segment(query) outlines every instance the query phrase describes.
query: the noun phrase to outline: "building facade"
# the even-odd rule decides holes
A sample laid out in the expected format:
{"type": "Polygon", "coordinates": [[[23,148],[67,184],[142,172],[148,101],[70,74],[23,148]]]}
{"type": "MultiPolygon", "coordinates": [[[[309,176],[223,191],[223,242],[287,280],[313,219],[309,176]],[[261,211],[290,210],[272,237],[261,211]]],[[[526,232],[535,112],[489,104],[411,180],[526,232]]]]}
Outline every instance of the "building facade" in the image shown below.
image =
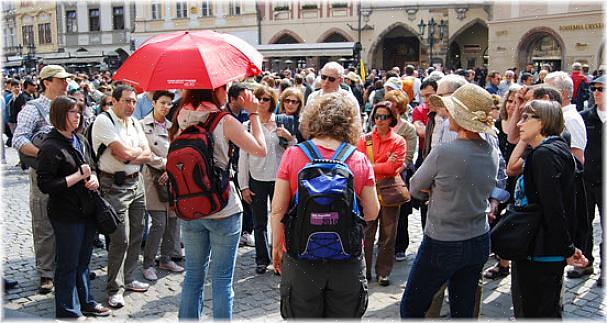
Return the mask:
{"type": "Polygon", "coordinates": [[[239,0],[227,1],[197,0],[185,1],[163,0],[144,1],[136,2],[133,37],[135,46],[137,47],[152,36],[163,33],[187,30],[199,30],[203,29],[232,34],[241,38],[253,45],[258,44],[259,40],[258,25],[256,2],[239,0]]]}
{"type": "Polygon", "coordinates": [[[3,46],[3,52],[2,63],[5,68],[18,68],[22,66],[22,58],[23,50],[22,46],[20,47],[17,41],[16,12],[16,3],[11,1],[5,1],[1,3],[2,13],[2,24],[3,46]]]}
{"type": "Polygon", "coordinates": [[[520,71],[527,64],[532,62],[537,70],[543,64],[551,65],[553,69],[569,71],[573,62],[577,61],[588,65],[591,71],[604,64],[605,44],[604,5],[600,2],[563,1],[555,2],[535,2],[529,3],[514,1],[510,2],[496,2],[493,7],[494,17],[488,24],[491,31],[489,35],[489,68],[501,71],[516,66],[520,71]]]}
{"type": "Polygon", "coordinates": [[[131,34],[133,26],[135,2],[127,0],[113,1],[57,1],[57,18],[59,42],[57,54],[45,60],[45,63],[64,64],[70,70],[79,70],[88,71],[95,70],[116,69],[129,55],[134,48],[131,48],[131,34]]]}

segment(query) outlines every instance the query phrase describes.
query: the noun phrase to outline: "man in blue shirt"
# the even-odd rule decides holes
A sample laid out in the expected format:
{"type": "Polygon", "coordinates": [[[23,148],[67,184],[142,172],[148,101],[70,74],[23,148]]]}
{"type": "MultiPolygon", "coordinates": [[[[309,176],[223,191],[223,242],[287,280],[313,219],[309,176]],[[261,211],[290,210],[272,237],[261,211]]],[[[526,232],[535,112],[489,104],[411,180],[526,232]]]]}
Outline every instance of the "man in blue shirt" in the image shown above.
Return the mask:
{"type": "Polygon", "coordinates": [[[134,112],[132,116],[133,117],[138,120],[142,120],[145,116],[151,112],[153,108],[152,103],[152,99],[154,91],[148,91],[137,95],[137,101],[134,112]]]}
{"type": "Polygon", "coordinates": [[[498,93],[498,84],[500,83],[501,79],[501,75],[496,71],[492,71],[488,74],[487,79],[487,83],[488,83],[485,89],[491,94],[493,94],[497,95],[498,93]]]}

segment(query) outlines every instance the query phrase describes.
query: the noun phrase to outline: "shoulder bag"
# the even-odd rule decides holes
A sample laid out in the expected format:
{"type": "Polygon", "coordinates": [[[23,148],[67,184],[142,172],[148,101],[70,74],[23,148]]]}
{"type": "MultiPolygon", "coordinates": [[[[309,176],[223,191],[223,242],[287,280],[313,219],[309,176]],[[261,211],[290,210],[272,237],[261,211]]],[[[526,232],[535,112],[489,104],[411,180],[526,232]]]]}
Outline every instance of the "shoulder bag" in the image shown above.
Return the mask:
{"type": "Polygon", "coordinates": [[[96,208],[95,215],[95,221],[97,229],[101,234],[110,234],[114,233],[117,228],[119,224],[123,223],[123,219],[120,218],[115,210],[109,202],[102,197],[98,190],[91,193],[94,199],[96,208]]]}
{"type": "MultiPolygon", "coordinates": [[[[411,200],[410,194],[403,179],[400,175],[389,177],[376,181],[377,192],[379,201],[382,206],[389,207],[396,207],[406,203],[411,200]]],[[[367,154],[371,164],[374,164],[371,135],[365,135],[367,154]]]]}
{"type": "Polygon", "coordinates": [[[531,250],[534,245],[534,241],[538,231],[542,217],[540,206],[534,203],[523,207],[519,207],[509,204],[504,215],[491,231],[491,245],[493,250],[501,259],[514,260],[526,259],[531,254],[531,250]]]}

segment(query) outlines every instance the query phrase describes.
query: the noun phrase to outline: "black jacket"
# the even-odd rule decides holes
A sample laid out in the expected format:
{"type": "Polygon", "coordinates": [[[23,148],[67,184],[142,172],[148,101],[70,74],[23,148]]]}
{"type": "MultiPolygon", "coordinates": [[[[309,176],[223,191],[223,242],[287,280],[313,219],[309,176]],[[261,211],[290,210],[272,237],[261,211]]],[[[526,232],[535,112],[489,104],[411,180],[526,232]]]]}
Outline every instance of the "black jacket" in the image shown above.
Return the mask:
{"type": "Polygon", "coordinates": [[[17,118],[18,114],[22,109],[25,104],[29,101],[34,99],[33,96],[29,95],[26,91],[24,91],[20,93],[20,95],[14,100],[13,100],[9,108],[9,122],[13,123],[17,123],[17,118]]]}
{"type": "Polygon", "coordinates": [[[535,242],[534,256],[562,256],[566,258],[572,256],[574,252],[574,235],[577,229],[578,221],[575,210],[575,202],[576,198],[574,181],[575,177],[575,163],[568,146],[562,138],[554,136],[549,138],[542,144],[531,151],[527,157],[524,169],[525,190],[529,203],[539,203],[542,214],[541,226],[535,242]]]}
{"type": "Polygon", "coordinates": [[[595,184],[600,184],[602,181],[602,176],[603,172],[602,167],[602,129],[604,125],[601,121],[597,113],[597,107],[595,106],[580,113],[585,123],[587,135],[587,144],[584,153],[585,162],[584,163],[584,179],[586,183],[595,184]]]}
{"type": "Polygon", "coordinates": [[[90,146],[83,136],[77,135],[83,148],[84,156],[73,147],[70,141],[55,129],[53,129],[41,147],[38,155],[39,165],[37,172],[38,186],[43,193],[49,194],[49,199],[47,207],[49,218],[58,222],[81,223],[94,220],[95,204],[91,192],[84,185],[84,180],[68,188],[65,177],[72,174],[78,170],[80,165],[85,164],[93,165],[90,155],[90,146]]]}

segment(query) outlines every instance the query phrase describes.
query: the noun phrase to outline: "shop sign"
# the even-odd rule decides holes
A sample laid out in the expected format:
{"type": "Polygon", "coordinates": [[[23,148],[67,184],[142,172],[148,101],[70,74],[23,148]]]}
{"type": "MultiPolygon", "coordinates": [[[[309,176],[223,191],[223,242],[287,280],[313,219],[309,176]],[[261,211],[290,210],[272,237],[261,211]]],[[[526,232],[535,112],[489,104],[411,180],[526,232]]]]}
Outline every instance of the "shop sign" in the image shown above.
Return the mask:
{"type": "Polygon", "coordinates": [[[603,29],[604,27],[604,23],[589,23],[587,24],[582,24],[564,25],[560,25],[559,28],[560,31],[569,31],[588,30],[603,29]]]}

